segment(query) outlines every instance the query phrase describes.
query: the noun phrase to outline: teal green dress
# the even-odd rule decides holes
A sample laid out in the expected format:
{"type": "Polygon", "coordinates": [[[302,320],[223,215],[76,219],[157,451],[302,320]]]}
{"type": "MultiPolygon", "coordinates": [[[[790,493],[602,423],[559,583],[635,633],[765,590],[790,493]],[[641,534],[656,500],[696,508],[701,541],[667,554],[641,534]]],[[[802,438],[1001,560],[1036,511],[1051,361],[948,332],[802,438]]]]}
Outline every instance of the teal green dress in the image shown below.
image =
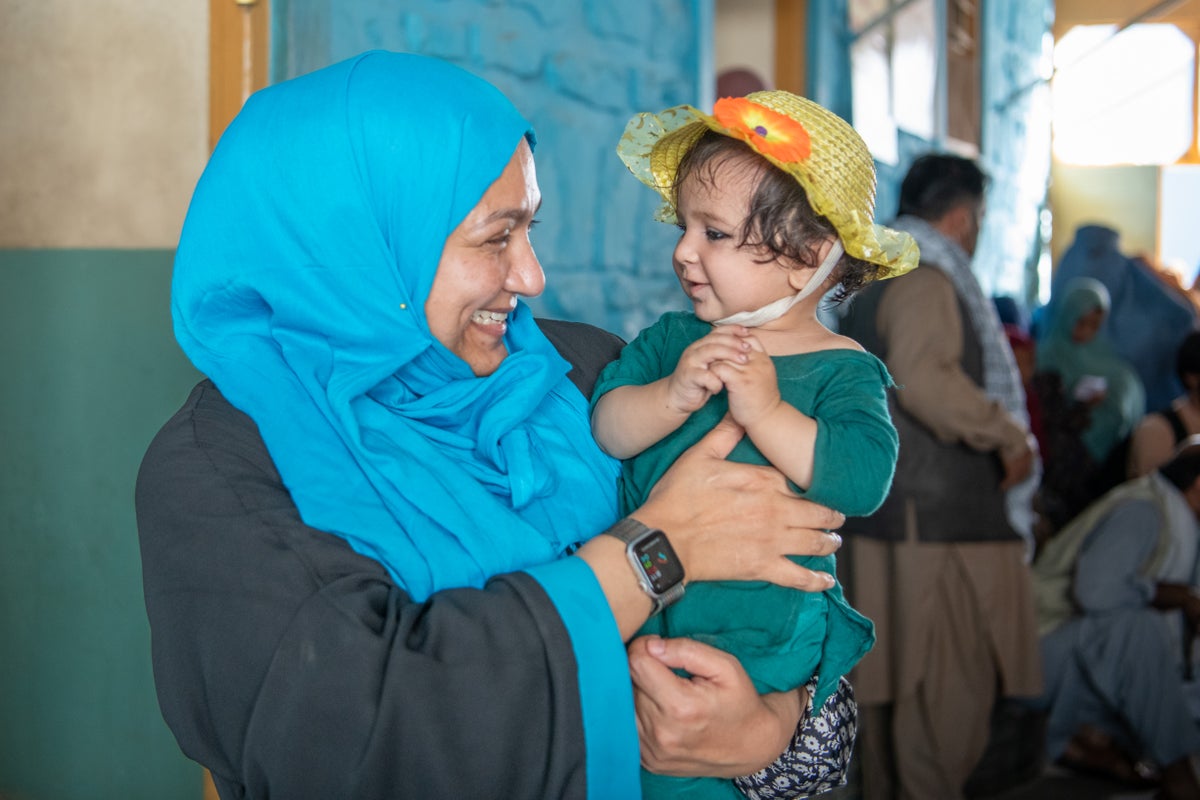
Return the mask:
{"type": "MultiPolygon", "coordinates": [[[[646,623],[641,633],[698,639],[737,656],[760,693],[793,689],[817,677],[812,709],[819,709],[843,676],[865,655],[874,642],[873,623],[846,603],[840,584],[822,593],[803,592],[764,582],[691,582],[683,599],[646,623]]],[[[807,492],[792,486],[802,496],[850,515],[870,515],[882,502],[890,487],[898,451],[898,438],[888,412],[886,391],[894,385],[882,361],[863,351],[838,349],[773,358],[783,399],[817,421],[813,480],[807,492]]],[[[621,385],[649,383],[672,373],[685,347],[711,330],[711,326],[687,312],[670,312],[640,334],[601,375],[592,401],[621,385]]],[[[676,459],[723,418],[729,406],[724,391],[695,413],[677,430],[623,464],[619,482],[620,511],[625,515],[640,506],[658,479],[676,459]]],[[[645,798],[741,798],[730,780],[662,777],[643,770],[643,790],[645,798]]],[[[729,460],[760,464],[768,463],[747,437],[734,448],[729,460]]],[[[835,556],[794,558],[805,567],[835,575],[835,556]]]]}

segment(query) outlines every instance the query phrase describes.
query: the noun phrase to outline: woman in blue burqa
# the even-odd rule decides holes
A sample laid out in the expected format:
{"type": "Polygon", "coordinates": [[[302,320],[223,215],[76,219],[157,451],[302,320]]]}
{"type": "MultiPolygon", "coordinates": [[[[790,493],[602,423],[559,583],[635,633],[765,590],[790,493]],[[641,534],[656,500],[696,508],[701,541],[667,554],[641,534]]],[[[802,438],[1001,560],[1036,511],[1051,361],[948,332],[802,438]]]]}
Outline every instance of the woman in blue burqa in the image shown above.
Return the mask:
{"type": "Polygon", "coordinates": [[[1105,225],[1091,224],[1078,227],[1073,241],[1061,257],[1054,273],[1049,304],[1039,311],[1039,339],[1048,334],[1046,320],[1054,316],[1065,295],[1065,288],[1074,278],[1089,277],[1100,281],[1110,293],[1111,306],[1102,329],[1117,353],[1133,367],[1145,389],[1147,410],[1156,411],[1169,405],[1183,390],[1175,374],[1174,355],[1179,342],[1197,323],[1196,312],[1144,262],[1121,253],[1119,232],[1105,225]]]}

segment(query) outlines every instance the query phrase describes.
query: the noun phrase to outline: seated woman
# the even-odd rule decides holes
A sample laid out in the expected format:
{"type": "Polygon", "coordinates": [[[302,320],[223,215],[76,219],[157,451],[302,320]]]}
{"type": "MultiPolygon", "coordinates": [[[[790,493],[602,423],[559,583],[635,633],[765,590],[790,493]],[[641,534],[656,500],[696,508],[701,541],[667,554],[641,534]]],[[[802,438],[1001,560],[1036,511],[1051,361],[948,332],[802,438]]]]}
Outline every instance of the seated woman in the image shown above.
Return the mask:
{"type": "Polygon", "coordinates": [[[683,580],[758,579],[818,592],[833,583],[783,556],[829,554],[838,547],[841,515],[795,497],[775,470],[723,461],[742,431],[725,423],[685,455],[648,500],[622,521],[616,515],[615,464],[590,439],[586,394],[620,342],[587,326],[536,322],[521,298],[539,294],[545,279],[528,237],[541,199],[535,176],[530,125],[497,89],[457,67],[419,56],[372,52],[254,94],[223,136],[195,191],[177,252],[171,304],[179,343],[206,379],[153,440],[139,474],[136,503],[156,684],[164,717],[185,753],[211,770],[221,798],[492,797],[515,798],[636,798],[640,762],[665,774],[743,777],[743,786],[805,780],[804,769],[844,769],[854,728],[848,687],[810,715],[804,690],[758,695],[734,658],[692,640],[630,639],[661,599],[678,594],[683,580]],[[657,572],[629,556],[649,542],[657,572]]]}
{"type": "Polygon", "coordinates": [[[1148,474],[1170,460],[1181,442],[1191,436],[1200,434],[1200,332],[1191,332],[1184,339],[1176,352],[1176,373],[1186,393],[1177,398],[1166,408],[1146,415],[1133,431],[1129,448],[1128,477],[1137,477],[1148,474]]]}
{"type": "Polygon", "coordinates": [[[1058,493],[1074,499],[1063,523],[1093,499],[1124,480],[1123,467],[1113,470],[1105,465],[1114,447],[1128,436],[1145,411],[1145,396],[1138,375],[1113,349],[1100,331],[1109,307],[1109,295],[1103,284],[1093,278],[1077,278],[1067,283],[1049,319],[1046,334],[1037,345],[1037,385],[1044,414],[1043,423],[1049,452],[1044,453],[1046,475],[1069,474],[1074,488],[1057,486],[1058,493]],[[1064,441],[1054,445],[1053,440],[1077,437],[1087,457],[1087,463],[1079,464],[1064,441]]]}

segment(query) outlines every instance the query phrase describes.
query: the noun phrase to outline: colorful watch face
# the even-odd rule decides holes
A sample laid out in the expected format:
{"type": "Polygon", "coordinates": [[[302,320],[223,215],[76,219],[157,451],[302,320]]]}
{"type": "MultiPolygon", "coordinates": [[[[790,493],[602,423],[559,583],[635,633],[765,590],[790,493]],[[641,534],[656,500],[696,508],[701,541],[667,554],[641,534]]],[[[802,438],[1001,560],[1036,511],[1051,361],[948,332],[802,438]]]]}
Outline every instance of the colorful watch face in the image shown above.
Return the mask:
{"type": "Polygon", "coordinates": [[[683,570],[680,562],[665,535],[660,531],[655,531],[634,543],[633,551],[651,587],[655,594],[662,594],[681,582],[683,578],[683,570]]]}

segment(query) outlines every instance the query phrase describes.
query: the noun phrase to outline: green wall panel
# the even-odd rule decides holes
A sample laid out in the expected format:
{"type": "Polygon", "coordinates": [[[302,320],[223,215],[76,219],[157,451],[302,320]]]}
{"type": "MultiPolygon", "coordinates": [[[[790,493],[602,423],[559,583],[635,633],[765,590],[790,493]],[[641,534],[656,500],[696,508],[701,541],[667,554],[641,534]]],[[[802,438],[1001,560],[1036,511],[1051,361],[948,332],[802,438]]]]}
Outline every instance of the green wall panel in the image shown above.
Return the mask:
{"type": "Polygon", "coordinates": [[[180,405],[198,376],[174,343],[169,316],[170,251],[8,251],[0,251],[0,570],[0,797],[27,800],[154,800],[201,797],[201,770],[181,755],[159,712],[153,686],[132,496],[135,474],[146,446],[162,422],[180,405]]]}

